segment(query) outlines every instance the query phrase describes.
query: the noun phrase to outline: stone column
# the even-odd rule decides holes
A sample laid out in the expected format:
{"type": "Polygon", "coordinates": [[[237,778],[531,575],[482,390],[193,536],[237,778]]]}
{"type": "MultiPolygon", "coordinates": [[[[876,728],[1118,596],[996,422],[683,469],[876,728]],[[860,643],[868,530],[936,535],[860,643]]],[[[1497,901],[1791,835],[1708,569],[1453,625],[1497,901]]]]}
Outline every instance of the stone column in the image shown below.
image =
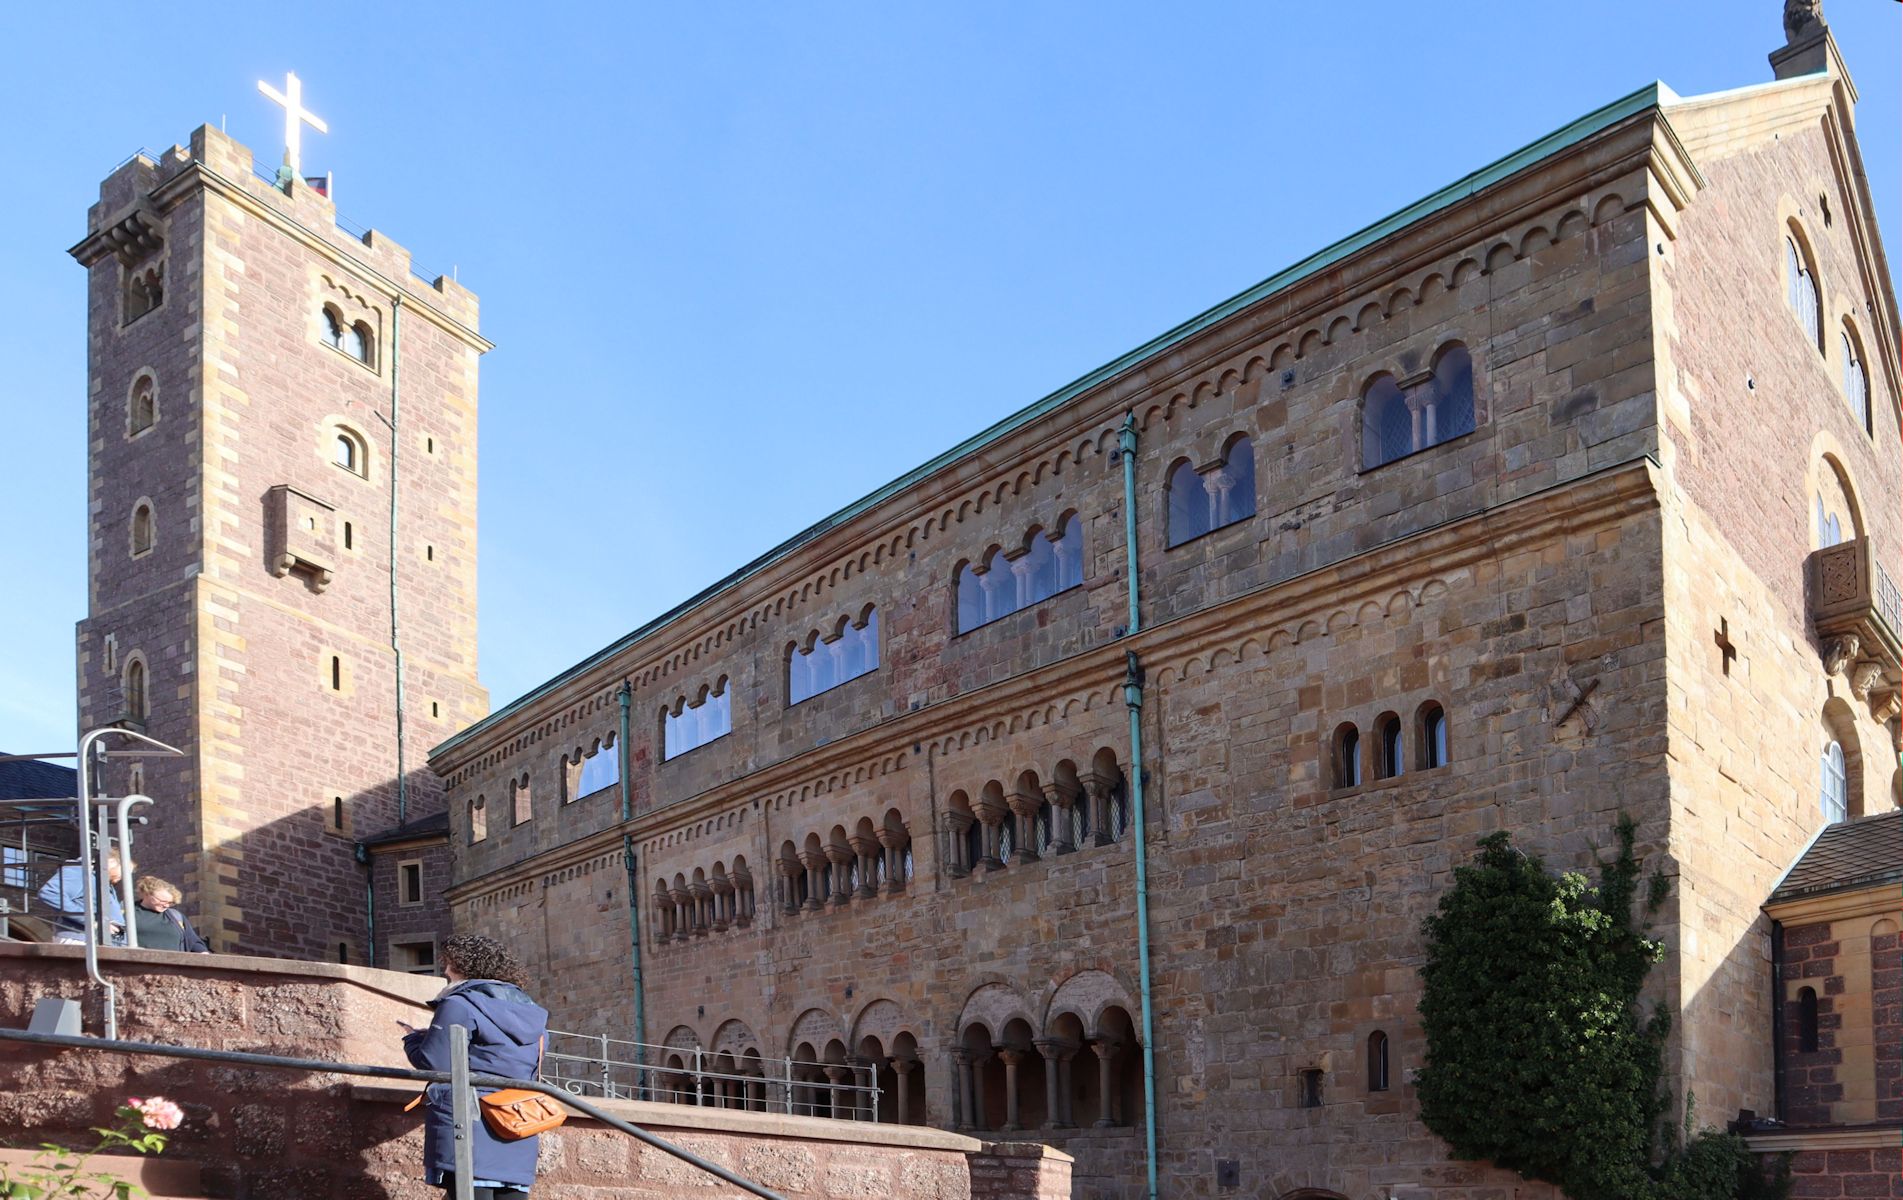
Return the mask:
{"type": "Polygon", "coordinates": [[[798,881],[803,872],[803,867],[795,860],[781,859],[778,863],[784,891],[781,908],[788,916],[797,913],[800,909],[800,903],[798,899],[798,881]]]}
{"type": "Polygon", "coordinates": [[[705,937],[710,931],[710,916],[714,894],[712,889],[703,881],[692,884],[694,924],[693,933],[695,937],[705,937]]]}
{"type": "Polygon", "coordinates": [[[920,1065],[918,1059],[910,1057],[893,1056],[890,1061],[895,1077],[894,1100],[895,1124],[910,1124],[910,1075],[920,1065]]]}
{"type": "Polygon", "coordinates": [[[735,873],[732,880],[734,892],[732,900],[733,911],[732,922],[735,927],[744,929],[751,925],[753,913],[753,883],[750,871],[743,870],[735,873]]]}
{"type": "Polygon", "coordinates": [[[828,1082],[835,1085],[827,1094],[830,1111],[834,1119],[855,1119],[855,1095],[842,1090],[840,1085],[850,1085],[853,1081],[851,1068],[843,1065],[830,1065],[823,1068],[828,1082]]]}
{"type": "Polygon", "coordinates": [[[885,879],[883,893],[889,896],[901,894],[905,889],[903,870],[903,849],[909,841],[909,835],[902,829],[894,829],[881,825],[876,833],[885,858],[885,879]]]}
{"type": "Polygon", "coordinates": [[[1211,529],[1228,524],[1230,520],[1229,509],[1230,503],[1229,494],[1235,483],[1235,476],[1224,467],[1208,473],[1202,477],[1210,500],[1211,529]]]}
{"type": "Polygon", "coordinates": [[[688,941],[693,934],[692,905],[692,894],[684,888],[671,892],[675,910],[675,921],[674,940],[678,942],[688,941]]]}
{"type": "Polygon", "coordinates": [[[1095,1128],[1114,1128],[1121,1124],[1120,1104],[1114,1083],[1114,1064],[1122,1045],[1119,1041],[1100,1040],[1090,1044],[1097,1056],[1100,1081],[1100,1096],[1101,1116],[1095,1123],[1095,1128]]]}
{"type": "Polygon", "coordinates": [[[972,1119],[972,1055],[969,1050],[959,1047],[950,1051],[953,1065],[952,1074],[953,1128],[957,1130],[969,1130],[973,1128],[972,1119]]]}
{"type": "Polygon", "coordinates": [[[865,899],[873,898],[879,893],[874,881],[877,873],[875,864],[882,854],[878,841],[854,834],[849,840],[850,848],[859,861],[860,882],[854,893],[854,898],[865,899]]]}
{"type": "Polygon", "coordinates": [[[1006,1100],[1006,1118],[1001,1130],[1014,1132],[1022,1129],[1018,1083],[1019,1067],[1025,1056],[1024,1051],[1013,1048],[1005,1048],[997,1051],[997,1055],[1004,1065],[1006,1100]]]}
{"type": "Polygon", "coordinates": [[[1098,846],[1110,845],[1114,840],[1111,822],[1110,801],[1114,780],[1103,777],[1093,772],[1082,778],[1081,782],[1090,806],[1092,843],[1098,846]]]}
{"type": "Polygon", "coordinates": [[[834,907],[842,907],[850,903],[853,893],[849,881],[849,868],[854,860],[849,846],[828,844],[825,851],[832,868],[832,891],[830,901],[834,907]]]}
{"type": "Polygon", "coordinates": [[[1013,816],[1017,822],[1017,844],[1014,850],[1014,857],[1020,862],[1035,862],[1039,857],[1036,847],[1036,818],[1043,801],[1042,793],[1014,791],[1007,798],[1007,803],[1013,816]]]}
{"type": "Polygon", "coordinates": [[[802,907],[805,912],[819,912],[822,908],[820,878],[821,873],[827,869],[827,864],[824,856],[807,851],[800,851],[800,861],[806,872],[808,887],[808,895],[802,907]]]}
{"type": "Polygon", "coordinates": [[[1010,562],[1010,568],[1014,583],[1015,607],[1019,609],[1027,607],[1034,602],[1033,587],[1033,564],[1030,555],[1026,553],[1010,562]]]}
{"type": "Polygon", "coordinates": [[[965,836],[974,818],[966,813],[954,811],[946,813],[951,843],[948,848],[951,852],[946,856],[948,874],[960,878],[969,875],[975,864],[965,861],[965,836]]]}
{"type": "Polygon", "coordinates": [[[1070,1111],[1067,1064],[1078,1048],[1076,1044],[1066,1039],[1052,1038],[1039,1038],[1033,1043],[1044,1059],[1047,1097],[1047,1118],[1045,1129],[1067,1129],[1072,1127],[1070,1111]]]}
{"type": "Polygon", "coordinates": [[[1065,784],[1053,783],[1044,786],[1045,797],[1053,806],[1053,823],[1051,852],[1055,857],[1074,852],[1072,807],[1077,798],[1074,790],[1065,784]]]}
{"type": "Polygon", "coordinates": [[[1001,835],[1002,822],[1011,816],[1008,805],[997,800],[982,796],[975,807],[976,815],[983,824],[983,855],[979,863],[988,870],[1001,869],[1004,865],[1001,856],[1001,835]]]}

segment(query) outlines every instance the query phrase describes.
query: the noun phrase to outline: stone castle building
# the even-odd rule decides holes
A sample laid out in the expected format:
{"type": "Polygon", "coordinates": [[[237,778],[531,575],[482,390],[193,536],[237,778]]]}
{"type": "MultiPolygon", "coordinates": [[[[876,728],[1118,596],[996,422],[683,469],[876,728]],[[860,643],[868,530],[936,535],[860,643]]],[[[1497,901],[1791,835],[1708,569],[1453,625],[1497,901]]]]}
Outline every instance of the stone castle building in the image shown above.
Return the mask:
{"type": "Polygon", "coordinates": [[[185,752],[178,758],[108,759],[100,782],[106,793],[153,795],[152,823],[136,842],[141,868],[178,882],[216,950],[428,967],[440,917],[415,919],[430,883],[420,875],[430,858],[441,882],[442,784],[425,764],[428,747],[488,711],[476,669],[475,529],[477,362],[489,345],[477,332],[477,298],[451,280],[415,277],[408,252],[374,230],[360,238],[340,230],[330,198],[289,171],[275,178],[254,171],[250,152],[212,128],[199,128],[184,148],[134,157],[106,178],[74,256],[89,272],[89,606],[78,632],[79,728],[124,722],[185,752]],[[358,844],[395,827],[425,837],[433,819],[437,840],[378,839],[414,857],[400,859],[358,844]],[[364,899],[374,865],[386,902],[379,930],[364,899]]]}
{"type": "MultiPolygon", "coordinates": [[[[1814,837],[1897,808],[1902,484],[1897,309],[1854,129],[1855,89],[1827,29],[1796,4],[1770,82],[1703,97],[1643,87],[1337,243],[1028,407],[810,529],[436,747],[429,761],[448,789],[455,925],[504,937],[528,958],[557,1025],[667,1045],[663,1088],[700,1095],[694,1063],[762,1077],[718,1102],[759,1105],[788,1057],[821,1064],[800,1082],[874,1070],[886,1120],[1025,1132],[1076,1155],[1080,1196],[1141,1195],[1151,1129],[1167,1196],[1339,1197],[1551,1195],[1486,1165],[1453,1162],[1416,1116],[1421,923],[1483,834],[1504,829],[1555,867],[1588,869],[1630,813],[1647,860],[1672,877],[1655,995],[1674,1014],[1665,1089],[1708,1119],[1775,1110],[1784,1068],[1773,1039],[1800,990],[1772,977],[1768,898],[1814,837]]],[[[1863,1136],[1897,1138],[1903,1079],[1872,1059],[1863,1136]]],[[[1897,969],[1893,917],[1860,910],[1866,976],[1897,969]]],[[[1893,1007],[1876,1006],[1875,1045],[1903,1029],[1893,1007]]]]}

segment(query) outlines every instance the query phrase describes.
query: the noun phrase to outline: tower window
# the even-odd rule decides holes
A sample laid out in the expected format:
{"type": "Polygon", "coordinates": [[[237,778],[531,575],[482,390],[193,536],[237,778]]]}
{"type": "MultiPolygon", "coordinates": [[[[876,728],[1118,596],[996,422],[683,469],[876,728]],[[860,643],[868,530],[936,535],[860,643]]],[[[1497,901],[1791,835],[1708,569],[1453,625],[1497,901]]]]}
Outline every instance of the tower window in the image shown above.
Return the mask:
{"type": "Polygon", "coordinates": [[[330,686],[333,691],[342,691],[342,666],[340,656],[333,655],[330,659],[330,686]]]}
{"type": "Polygon", "coordinates": [[[136,557],[146,554],[153,549],[155,537],[153,509],[149,503],[141,502],[136,506],[131,520],[130,537],[131,554],[136,557]]]}
{"type": "Polygon", "coordinates": [[[434,561],[433,545],[426,545],[426,561],[434,561]]]}
{"type": "Polygon", "coordinates": [[[1363,469],[1371,469],[1473,431],[1476,427],[1475,396],[1472,358],[1465,347],[1453,342],[1439,350],[1430,374],[1420,380],[1399,380],[1385,373],[1368,385],[1362,400],[1363,469]]]}
{"type": "Polygon", "coordinates": [[[1814,988],[1806,986],[1800,989],[1798,997],[1798,1052],[1811,1053],[1819,1050],[1819,1006],[1818,995],[1814,988]]]}
{"type": "Polygon", "coordinates": [[[361,477],[367,477],[367,456],[363,442],[352,431],[338,430],[332,439],[332,459],[335,465],[361,477]]]}
{"type": "Polygon", "coordinates": [[[126,718],[135,722],[145,722],[148,716],[147,675],[144,661],[134,658],[127,663],[123,683],[123,695],[126,718]]]}
{"type": "Polygon", "coordinates": [[[162,264],[151,264],[128,270],[123,295],[123,323],[128,325],[159,307],[163,299],[163,285],[162,264]]]}
{"type": "Polygon", "coordinates": [[[1368,1038],[1367,1088],[1371,1092],[1384,1092],[1389,1090],[1389,1039],[1383,1031],[1374,1031],[1368,1038]]]}
{"type": "Polygon", "coordinates": [[[486,840],[487,830],[486,797],[480,794],[469,802],[468,812],[469,824],[469,843],[473,844],[486,840]]]}
{"type": "Polygon", "coordinates": [[[349,520],[342,523],[342,535],[343,545],[346,550],[354,549],[354,536],[353,525],[349,520]]]}
{"type": "Polygon", "coordinates": [[[328,827],[331,832],[344,832],[348,829],[346,803],[344,798],[340,795],[333,795],[328,815],[328,827]]]}
{"type": "Polygon", "coordinates": [[[157,414],[154,381],[150,375],[142,375],[135,384],[129,400],[128,417],[129,434],[136,436],[156,424],[157,414]]]}

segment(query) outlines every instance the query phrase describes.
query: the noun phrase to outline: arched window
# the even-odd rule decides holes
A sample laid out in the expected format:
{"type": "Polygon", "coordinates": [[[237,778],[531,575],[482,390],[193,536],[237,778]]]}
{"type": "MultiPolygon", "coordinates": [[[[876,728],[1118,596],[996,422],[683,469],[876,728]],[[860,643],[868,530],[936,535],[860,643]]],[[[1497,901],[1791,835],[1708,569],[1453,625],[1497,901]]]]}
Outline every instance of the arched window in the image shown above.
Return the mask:
{"type": "Polygon", "coordinates": [[[128,417],[129,434],[136,435],[152,427],[156,422],[157,416],[154,381],[150,375],[142,375],[135,383],[129,398],[128,417]]]}
{"type": "Polygon", "coordinates": [[[1222,459],[1210,469],[1199,471],[1186,459],[1171,471],[1168,482],[1168,546],[1174,546],[1255,515],[1256,499],[1253,442],[1247,435],[1236,435],[1226,448],[1222,459]]]}
{"type": "Polygon", "coordinates": [[[365,322],[358,321],[345,331],[343,348],[344,352],[366,365],[374,365],[374,338],[370,326],[365,322]]]}
{"type": "Polygon", "coordinates": [[[1822,549],[1837,545],[1845,540],[1842,515],[1832,506],[1828,506],[1821,492],[1816,496],[1816,532],[1817,548],[1822,549]]]}
{"type": "Polygon", "coordinates": [[[690,702],[686,696],[678,697],[671,708],[663,711],[662,743],[664,760],[675,758],[731,732],[731,698],[727,677],[722,676],[712,687],[703,691],[698,698],[690,702]]]}
{"type": "Polygon", "coordinates": [[[1334,740],[1333,759],[1334,787],[1341,788],[1360,786],[1363,780],[1359,730],[1352,724],[1345,724],[1338,729],[1334,740]]]}
{"type": "Polygon", "coordinates": [[[1814,988],[1806,986],[1800,989],[1798,996],[1797,1032],[1799,1053],[1813,1053],[1819,1050],[1819,1010],[1817,993],[1814,988]]]}
{"type": "Polygon", "coordinates": [[[130,538],[131,553],[135,556],[144,555],[153,549],[155,537],[153,510],[149,504],[142,502],[136,506],[131,519],[130,538]]]}
{"type": "Polygon", "coordinates": [[[620,756],[615,747],[615,735],[611,733],[584,752],[578,750],[574,755],[567,780],[569,787],[568,800],[573,801],[620,783],[620,756]]]}
{"type": "Polygon", "coordinates": [[[1813,345],[1823,348],[1820,318],[1819,291],[1813,270],[1795,234],[1787,234],[1785,264],[1787,305],[1797,317],[1813,345]]]}
{"type": "Polygon", "coordinates": [[[1859,426],[1868,434],[1874,432],[1869,402],[1867,374],[1854,338],[1847,328],[1840,333],[1842,364],[1842,384],[1846,399],[1859,426]]]}
{"type": "Polygon", "coordinates": [[[367,456],[362,440],[351,431],[339,429],[334,434],[332,444],[332,456],[334,464],[356,475],[367,478],[367,456]]]}
{"type": "Polygon", "coordinates": [[[1081,522],[1076,513],[1069,513],[1053,531],[1033,528],[1024,547],[1008,552],[993,548],[981,563],[961,562],[955,574],[956,628],[961,634],[1083,584],[1083,542],[1081,522]]]}
{"type": "Polygon", "coordinates": [[[1472,432],[1476,426],[1473,368],[1469,351],[1460,343],[1449,343],[1438,351],[1431,371],[1422,377],[1401,381],[1384,373],[1369,384],[1362,400],[1363,466],[1366,470],[1472,432]]]}
{"type": "Polygon", "coordinates": [[[161,305],[163,298],[163,279],[162,264],[128,269],[123,296],[123,324],[130,324],[161,305]]]}
{"type": "Polygon", "coordinates": [[[532,796],[529,777],[526,773],[511,781],[511,825],[520,825],[529,821],[533,815],[532,796]]]}
{"type": "Polygon", "coordinates": [[[1420,755],[1422,769],[1430,769],[1445,765],[1448,761],[1447,732],[1447,722],[1444,710],[1438,703],[1430,702],[1422,707],[1420,718],[1420,755]]]}
{"type": "Polygon", "coordinates": [[[125,715],[129,721],[144,723],[149,716],[146,666],[139,658],[131,658],[127,664],[122,685],[125,715]]]}
{"type": "Polygon", "coordinates": [[[1848,785],[1844,751],[1840,743],[1834,739],[1827,742],[1820,757],[1820,808],[1826,825],[1846,820],[1848,813],[1848,785]]]}
{"type": "Polygon", "coordinates": [[[1389,713],[1377,721],[1378,750],[1377,778],[1392,778],[1402,774],[1404,770],[1404,737],[1402,723],[1398,716],[1389,713]]]}
{"type": "Polygon", "coordinates": [[[1375,1031],[1369,1035],[1367,1046],[1367,1087],[1370,1092],[1383,1092],[1390,1089],[1389,1067],[1389,1039],[1383,1031],[1375,1031]]]}
{"type": "Polygon", "coordinates": [[[804,650],[798,642],[788,645],[787,675],[789,704],[795,704],[878,669],[880,662],[878,613],[874,607],[868,606],[855,621],[841,617],[830,635],[823,637],[816,631],[809,635],[804,650]]]}
{"type": "Polygon", "coordinates": [[[339,313],[328,305],[322,309],[323,337],[325,344],[340,351],[345,349],[345,336],[346,326],[339,313]]]}
{"type": "Polygon", "coordinates": [[[468,811],[470,845],[486,840],[487,831],[486,796],[479,794],[469,802],[468,811]]]}

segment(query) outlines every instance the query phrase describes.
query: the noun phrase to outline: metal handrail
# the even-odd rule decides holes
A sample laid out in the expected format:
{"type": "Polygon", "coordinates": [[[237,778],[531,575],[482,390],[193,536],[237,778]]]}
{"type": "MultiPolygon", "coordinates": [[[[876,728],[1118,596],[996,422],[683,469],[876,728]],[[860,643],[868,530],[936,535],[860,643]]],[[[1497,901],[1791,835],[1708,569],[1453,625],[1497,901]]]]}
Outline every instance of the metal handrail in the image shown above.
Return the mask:
{"type": "MultiPolygon", "coordinates": [[[[278,1069],[452,1085],[463,1071],[429,1071],[242,1052],[100,1038],[34,1033],[20,1030],[0,1029],[0,1040],[67,1049],[79,1049],[131,1055],[146,1055],[278,1069]]],[[[785,1200],[782,1196],[669,1142],[632,1123],[621,1120],[555,1086],[536,1081],[515,1079],[478,1072],[466,1073],[469,1087],[514,1088],[539,1092],[588,1117],[703,1170],[763,1200],[785,1200]]],[[[473,1184],[470,1175],[459,1175],[459,1187],[473,1184]]]]}
{"type": "MultiPolygon", "coordinates": [[[[718,1070],[713,1064],[714,1056],[701,1047],[658,1045],[596,1035],[549,1029],[550,1047],[543,1060],[555,1069],[542,1071],[542,1079],[573,1094],[586,1094],[581,1089],[593,1089],[606,1098],[651,1098],[662,1089],[650,1082],[655,1074],[685,1076],[692,1080],[692,1105],[720,1107],[719,1099],[710,1095],[706,1084],[711,1081],[779,1089],[779,1098],[761,1100],[768,1110],[777,1108],[792,1116],[800,1107],[815,1116],[818,1103],[796,1101],[796,1089],[825,1094],[833,1118],[877,1121],[881,1093],[875,1068],[865,1063],[796,1060],[791,1057],[760,1061],[761,1074],[718,1070]],[[809,1075],[844,1068],[855,1081],[863,1077],[867,1082],[843,1082],[795,1077],[796,1068],[809,1075]],[[592,1053],[571,1053],[554,1047],[566,1045],[557,1039],[579,1041],[596,1050],[592,1053]],[[616,1068],[642,1082],[617,1085],[616,1068]],[[678,1068],[665,1063],[666,1056],[689,1056],[678,1068]],[[585,1071],[570,1075],[560,1064],[581,1064],[585,1071]],[[769,1064],[781,1067],[781,1074],[767,1075],[769,1064]],[[626,1052],[631,1058],[611,1057],[626,1052]]],[[[752,1100],[742,1100],[742,1110],[755,1111],[752,1100]]]]}

